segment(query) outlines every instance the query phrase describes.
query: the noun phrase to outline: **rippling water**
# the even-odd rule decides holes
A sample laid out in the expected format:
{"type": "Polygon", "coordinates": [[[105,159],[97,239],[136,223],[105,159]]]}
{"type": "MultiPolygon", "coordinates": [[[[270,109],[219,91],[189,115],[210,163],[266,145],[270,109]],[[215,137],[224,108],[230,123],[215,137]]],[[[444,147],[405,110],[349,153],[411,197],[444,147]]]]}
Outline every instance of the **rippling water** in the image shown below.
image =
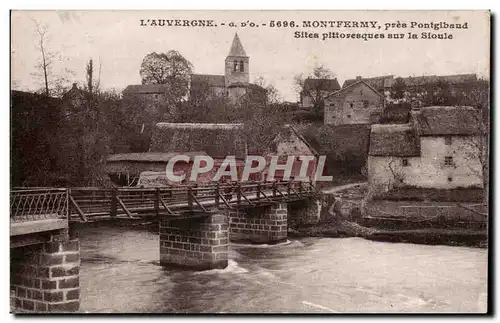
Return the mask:
{"type": "Polygon", "coordinates": [[[107,226],[98,228],[85,228],[79,231],[82,253],[81,278],[82,296],[81,311],[96,312],[219,312],[322,312],[326,313],[347,312],[485,312],[487,303],[487,250],[462,247],[436,246],[375,242],[357,238],[338,239],[326,238],[309,238],[289,241],[275,246],[230,245],[229,265],[226,269],[197,272],[177,270],[167,270],[159,266],[159,236],[146,230],[107,226]]]}

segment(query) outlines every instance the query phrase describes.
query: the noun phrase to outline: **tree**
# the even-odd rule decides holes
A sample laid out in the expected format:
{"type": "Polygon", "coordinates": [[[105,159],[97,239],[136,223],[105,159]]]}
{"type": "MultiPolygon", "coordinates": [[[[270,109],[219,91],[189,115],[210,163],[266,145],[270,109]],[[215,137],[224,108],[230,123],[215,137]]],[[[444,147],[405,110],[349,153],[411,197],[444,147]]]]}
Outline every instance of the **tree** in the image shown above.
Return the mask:
{"type": "Polygon", "coordinates": [[[166,53],[158,53],[154,52],[146,55],[142,62],[140,70],[140,75],[142,80],[142,84],[166,84],[166,97],[171,104],[176,104],[188,94],[190,78],[192,73],[192,64],[178,52],[174,50],[171,50],[166,53]]]}
{"type": "Polygon", "coordinates": [[[37,72],[33,73],[33,77],[41,79],[41,88],[40,93],[48,97],[51,96],[60,97],[67,91],[75,74],[72,70],[66,68],[56,75],[53,70],[53,66],[56,61],[61,61],[64,59],[62,56],[60,51],[53,51],[50,47],[49,26],[46,24],[41,24],[36,20],[32,19],[35,26],[35,31],[37,38],[36,47],[40,53],[40,57],[35,66],[37,72]]]}
{"type": "Polygon", "coordinates": [[[86,85],[85,87],[88,92],[92,94],[97,93],[99,92],[100,88],[100,79],[102,67],[101,63],[99,63],[99,72],[97,78],[95,78],[94,71],[93,59],[91,57],[85,67],[86,75],[86,85]]]}
{"type": "Polygon", "coordinates": [[[49,77],[52,71],[52,65],[53,61],[57,54],[55,52],[49,51],[47,47],[48,39],[48,26],[40,24],[37,20],[33,20],[35,27],[36,32],[38,36],[37,45],[36,45],[39,51],[41,56],[39,61],[37,62],[36,67],[40,72],[43,77],[44,92],[47,97],[50,96],[49,83],[49,77]]]}
{"type": "Polygon", "coordinates": [[[396,100],[400,100],[404,99],[405,93],[406,85],[404,81],[401,77],[397,77],[399,78],[396,78],[391,90],[391,98],[396,100]]]}
{"type": "Polygon", "coordinates": [[[325,99],[338,89],[332,88],[332,83],[335,79],[334,75],[331,70],[323,65],[320,65],[315,67],[309,75],[299,74],[294,77],[294,83],[295,89],[299,92],[302,102],[306,101],[310,101],[313,116],[317,119],[322,119],[324,109],[325,99]]]}

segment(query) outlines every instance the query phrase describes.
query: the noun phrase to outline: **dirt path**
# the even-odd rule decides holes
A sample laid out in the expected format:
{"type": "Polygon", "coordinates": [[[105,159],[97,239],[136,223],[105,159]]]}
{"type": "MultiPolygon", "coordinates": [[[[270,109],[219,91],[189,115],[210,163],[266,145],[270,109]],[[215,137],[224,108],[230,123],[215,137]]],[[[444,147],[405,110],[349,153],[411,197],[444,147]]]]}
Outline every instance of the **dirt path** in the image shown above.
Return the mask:
{"type": "Polygon", "coordinates": [[[343,185],[325,189],[322,190],[322,193],[327,194],[335,193],[346,189],[353,188],[359,186],[363,186],[367,185],[367,182],[357,182],[359,183],[354,183],[343,185]]]}

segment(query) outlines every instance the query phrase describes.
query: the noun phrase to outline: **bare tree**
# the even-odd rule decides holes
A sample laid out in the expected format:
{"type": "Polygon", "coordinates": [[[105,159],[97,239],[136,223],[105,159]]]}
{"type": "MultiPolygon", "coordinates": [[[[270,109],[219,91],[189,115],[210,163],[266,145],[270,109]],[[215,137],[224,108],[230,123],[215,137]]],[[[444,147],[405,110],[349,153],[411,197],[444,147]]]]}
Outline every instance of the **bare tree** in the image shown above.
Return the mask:
{"type": "Polygon", "coordinates": [[[49,78],[52,72],[52,65],[53,61],[57,54],[57,53],[48,50],[48,26],[37,21],[33,19],[34,25],[35,23],[35,28],[38,38],[36,46],[40,52],[40,60],[37,62],[36,67],[39,71],[43,77],[44,90],[45,96],[50,96],[49,82],[49,78]]]}
{"type": "Polygon", "coordinates": [[[335,92],[339,88],[335,88],[331,85],[335,82],[335,76],[333,72],[323,65],[317,65],[309,75],[299,74],[294,77],[294,86],[296,90],[300,95],[302,102],[306,101],[310,101],[313,114],[318,118],[322,118],[324,109],[325,99],[335,92]]]}
{"type": "Polygon", "coordinates": [[[62,61],[63,57],[59,51],[53,51],[50,47],[50,42],[49,27],[47,24],[43,24],[32,18],[35,27],[35,31],[37,38],[36,47],[40,53],[40,57],[35,66],[37,72],[33,73],[32,75],[42,80],[41,85],[42,89],[39,91],[46,96],[60,96],[67,91],[75,74],[74,72],[66,68],[56,75],[53,70],[53,65],[56,60],[62,61]]]}

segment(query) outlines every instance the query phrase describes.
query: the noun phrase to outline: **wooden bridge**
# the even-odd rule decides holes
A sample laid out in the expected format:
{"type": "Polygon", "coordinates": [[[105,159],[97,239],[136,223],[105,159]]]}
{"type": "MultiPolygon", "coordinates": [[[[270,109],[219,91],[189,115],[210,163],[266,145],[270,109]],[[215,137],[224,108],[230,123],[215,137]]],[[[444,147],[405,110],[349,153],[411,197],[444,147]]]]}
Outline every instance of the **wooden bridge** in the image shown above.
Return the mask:
{"type": "Polygon", "coordinates": [[[179,217],[198,212],[206,212],[211,209],[216,208],[252,207],[264,204],[288,202],[304,199],[314,195],[316,188],[312,182],[276,181],[278,182],[253,182],[243,183],[213,184],[198,186],[189,185],[154,188],[24,188],[15,188],[11,190],[10,216],[12,229],[11,235],[22,234],[31,230],[24,229],[17,233],[17,229],[29,222],[41,226],[40,231],[48,223],[60,223],[65,220],[73,222],[84,222],[97,221],[118,218],[128,218],[132,219],[146,216],[179,217]]]}

